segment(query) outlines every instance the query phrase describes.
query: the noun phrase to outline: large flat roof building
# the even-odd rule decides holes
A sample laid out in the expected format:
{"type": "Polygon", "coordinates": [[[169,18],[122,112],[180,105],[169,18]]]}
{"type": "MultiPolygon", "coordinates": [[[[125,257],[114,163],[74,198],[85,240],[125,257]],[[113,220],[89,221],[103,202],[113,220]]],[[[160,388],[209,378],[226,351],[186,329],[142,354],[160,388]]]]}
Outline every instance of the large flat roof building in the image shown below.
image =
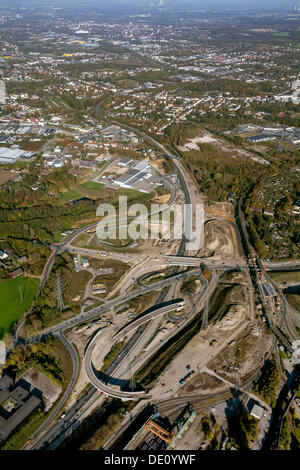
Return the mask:
{"type": "Polygon", "coordinates": [[[5,147],[0,147],[0,163],[4,163],[9,164],[15,163],[23,157],[27,156],[28,152],[18,149],[13,149],[5,147]]]}
{"type": "Polygon", "coordinates": [[[6,93],[5,82],[2,80],[0,80],[0,105],[3,104],[5,104],[6,93]]]}
{"type": "Polygon", "coordinates": [[[0,440],[6,440],[9,435],[42,403],[41,392],[36,388],[31,391],[29,390],[24,380],[22,384],[21,383],[14,387],[12,379],[6,376],[0,379],[0,440]]]}
{"type": "Polygon", "coordinates": [[[269,297],[275,297],[275,293],[271,285],[266,283],[264,283],[263,286],[264,291],[266,296],[269,297]]]}
{"type": "Polygon", "coordinates": [[[255,403],[252,409],[250,414],[254,417],[259,420],[261,419],[265,412],[264,408],[256,404],[255,403]]]}
{"type": "Polygon", "coordinates": [[[264,134],[260,134],[262,135],[258,135],[251,137],[250,137],[246,139],[254,143],[259,142],[264,142],[274,140],[276,140],[276,136],[272,135],[264,134]]]}

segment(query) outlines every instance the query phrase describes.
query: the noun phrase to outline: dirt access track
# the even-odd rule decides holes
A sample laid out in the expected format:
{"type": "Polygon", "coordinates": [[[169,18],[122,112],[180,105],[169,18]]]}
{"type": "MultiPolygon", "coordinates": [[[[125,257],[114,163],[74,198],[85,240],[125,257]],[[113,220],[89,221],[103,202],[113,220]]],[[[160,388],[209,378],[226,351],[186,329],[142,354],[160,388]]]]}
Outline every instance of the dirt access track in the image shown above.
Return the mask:
{"type": "Polygon", "coordinates": [[[235,223],[234,211],[234,207],[231,203],[227,202],[218,202],[214,203],[205,205],[205,210],[206,218],[212,218],[216,217],[225,219],[235,223]]]}

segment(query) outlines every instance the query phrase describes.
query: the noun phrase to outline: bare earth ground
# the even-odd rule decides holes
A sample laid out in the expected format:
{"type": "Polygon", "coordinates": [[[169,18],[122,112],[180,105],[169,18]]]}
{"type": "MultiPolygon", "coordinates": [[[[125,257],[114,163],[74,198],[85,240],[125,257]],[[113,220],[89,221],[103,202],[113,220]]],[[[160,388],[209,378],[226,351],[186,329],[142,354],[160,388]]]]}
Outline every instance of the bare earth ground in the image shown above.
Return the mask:
{"type": "Polygon", "coordinates": [[[239,148],[228,142],[224,140],[214,136],[210,133],[204,130],[202,136],[199,136],[192,139],[188,139],[187,143],[183,146],[177,148],[184,152],[192,150],[200,150],[197,144],[200,143],[208,143],[214,145],[224,152],[230,153],[232,158],[240,157],[254,161],[261,164],[268,165],[269,163],[268,161],[252,153],[241,148],[239,148]]]}
{"type": "Polygon", "coordinates": [[[210,325],[207,330],[202,330],[196,335],[192,339],[176,357],[174,358],[160,378],[161,383],[155,386],[151,391],[151,396],[158,396],[167,395],[171,392],[173,395],[175,391],[183,391],[178,381],[185,376],[187,372],[186,366],[189,364],[196,373],[200,372],[202,368],[208,364],[214,356],[218,355],[226,346],[230,342],[244,330],[249,321],[245,319],[245,310],[241,312],[238,318],[232,320],[232,329],[229,328],[228,321],[225,322],[221,321],[219,326],[223,323],[224,328],[219,328],[217,332],[215,326],[210,325]],[[209,345],[214,338],[217,342],[215,346],[209,345]]]}
{"type": "Polygon", "coordinates": [[[218,371],[221,375],[229,380],[246,377],[245,376],[257,368],[265,354],[270,349],[272,341],[272,336],[266,335],[264,322],[257,321],[256,323],[251,322],[241,335],[236,338],[233,342],[223,349],[222,353],[214,358],[208,365],[210,369],[218,371]]]}
{"type": "Polygon", "coordinates": [[[166,174],[164,166],[164,159],[158,159],[160,160],[149,161],[153,167],[155,167],[158,171],[164,175],[166,174]]]}
{"type": "Polygon", "coordinates": [[[16,175],[16,173],[12,172],[2,169],[0,169],[0,185],[4,184],[15,177],[16,175]]]}
{"type": "Polygon", "coordinates": [[[175,450],[187,450],[189,451],[194,450],[198,450],[201,444],[204,440],[204,434],[202,430],[202,426],[201,421],[203,415],[197,415],[194,421],[190,424],[188,429],[185,432],[180,440],[178,438],[176,441],[175,450]]]}
{"type": "Polygon", "coordinates": [[[214,217],[218,217],[222,218],[235,222],[234,213],[234,207],[231,203],[227,202],[215,202],[217,203],[210,204],[205,206],[205,211],[207,215],[214,217]]]}
{"type": "Polygon", "coordinates": [[[200,256],[213,256],[220,257],[224,256],[231,257],[243,257],[243,252],[240,241],[238,237],[237,232],[234,226],[225,221],[221,221],[210,221],[206,222],[204,231],[204,248],[199,252],[200,256]]]}

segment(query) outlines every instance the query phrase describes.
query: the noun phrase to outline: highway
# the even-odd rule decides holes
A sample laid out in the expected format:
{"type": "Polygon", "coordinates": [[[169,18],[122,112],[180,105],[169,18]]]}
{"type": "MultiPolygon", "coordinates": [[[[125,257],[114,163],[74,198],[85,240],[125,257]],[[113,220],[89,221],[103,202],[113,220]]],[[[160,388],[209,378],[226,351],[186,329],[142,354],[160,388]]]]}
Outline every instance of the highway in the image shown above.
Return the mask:
{"type": "MultiPolygon", "coordinates": [[[[56,258],[56,256],[67,250],[73,252],[80,251],[80,249],[70,248],[71,243],[82,234],[91,229],[98,226],[99,220],[98,221],[73,231],[69,236],[60,242],[53,244],[51,244],[52,252],[44,267],[38,290],[37,297],[40,295],[45,286],[50,274],[56,258]]],[[[152,211],[149,215],[152,216],[165,211],[170,208],[177,197],[177,189],[175,184],[168,178],[162,175],[162,177],[173,191],[170,200],[160,208],[152,211]]],[[[31,314],[32,310],[32,308],[17,324],[14,334],[14,347],[16,347],[19,341],[19,337],[27,317],[31,314]]],[[[117,221],[113,218],[110,226],[108,221],[106,221],[107,228],[116,227],[116,226],[121,227],[123,222],[127,226],[128,219],[129,220],[135,216],[123,218],[118,217],[117,221]]],[[[82,249],[82,253],[93,256],[94,254],[100,250],[87,250],[82,249]]]]}
{"type": "MultiPolygon", "coordinates": [[[[56,244],[51,245],[52,250],[53,250],[44,267],[38,290],[37,297],[40,295],[45,286],[53,266],[57,255],[65,251],[72,241],[87,230],[96,226],[98,222],[89,225],[78,229],[73,232],[68,238],[63,241],[56,244]]],[[[30,311],[24,316],[21,319],[18,323],[14,333],[14,347],[18,344],[21,332],[27,317],[31,314],[32,310],[31,308],[30,311]]]]}
{"type": "MultiPolygon", "coordinates": [[[[189,189],[184,176],[185,171],[179,162],[174,159],[173,160],[184,191],[186,202],[187,204],[191,204],[192,200],[192,196],[189,189]]],[[[100,385],[97,378],[93,372],[91,364],[91,353],[89,358],[85,357],[85,364],[88,369],[87,374],[88,372],[89,377],[94,381],[93,384],[97,383],[99,387],[103,386],[101,382],[100,385]]],[[[163,146],[150,137],[143,133],[142,132],[143,137],[151,142],[158,147],[170,157],[173,158],[173,155],[163,146]]],[[[162,290],[158,300],[156,303],[161,302],[166,295],[165,288],[169,287],[168,284],[170,284],[170,278],[169,279],[161,282],[166,282],[166,284],[161,286],[162,290]]],[[[180,275],[180,280],[175,274],[172,278],[172,280],[177,279],[178,281],[186,279],[190,274],[195,275],[195,271],[191,271],[190,273],[183,274],[180,275]]],[[[182,256],[185,251],[185,245],[186,241],[183,239],[177,255],[182,256]]],[[[237,266],[229,266],[224,269],[233,269],[237,266]]],[[[89,354],[92,348],[93,347],[88,348],[89,354]]],[[[133,128],[129,130],[135,131],[133,128]]],[[[131,128],[128,126],[122,126],[125,127],[131,128]]],[[[224,268],[222,265],[221,269],[224,268]]],[[[97,112],[99,113],[99,108],[97,112]]],[[[104,391],[104,388],[101,389],[104,391]]]]}
{"type": "MultiPolygon", "coordinates": [[[[39,341],[46,334],[56,334],[83,322],[90,320],[96,315],[98,315],[118,304],[115,299],[103,305],[98,309],[94,309],[86,314],[82,314],[77,317],[61,323],[45,331],[28,341],[30,343],[33,341],[39,341]]],[[[63,252],[77,236],[89,229],[96,226],[98,223],[94,223],[86,227],[78,230],[65,240],[53,249],[56,250],[52,254],[46,265],[41,283],[43,285],[45,285],[54,262],[55,257],[59,252],[63,252]]],[[[168,280],[160,285],[161,292],[156,302],[157,303],[161,303],[166,296],[172,280],[168,280]]],[[[179,168],[178,170],[178,174],[185,186],[184,191],[186,199],[186,202],[190,202],[190,197],[189,192],[179,168]]],[[[184,254],[185,248],[185,240],[183,239],[179,247],[178,255],[184,254]]],[[[18,342],[20,332],[25,321],[25,317],[17,330],[16,343],[18,342]]],[[[65,402],[65,394],[63,399],[56,408],[56,414],[60,411],[65,402]]],[[[137,295],[134,294],[134,297],[124,295],[120,303],[126,302],[129,298],[133,298],[137,295]]],[[[134,336],[138,339],[141,333],[139,328],[134,336]]],[[[132,338],[131,341],[134,345],[135,338],[132,338]]],[[[145,291],[136,294],[141,296],[145,291]]],[[[78,367],[78,361],[77,361],[74,370],[78,367]]],[[[174,193],[172,200],[176,198],[174,193]]],[[[36,432],[40,434],[40,429],[36,432]]],[[[148,290],[146,287],[148,293],[152,289],[148,290]]],[[[186,279],[185,274],[183,279],[186,279]]]]}
{"type": "MultiPolygon", "coordinates": [[[[108,310],[129,300],[154,290],[161,290],[160,295],[155,304],[161,304],[166,296],[171,285],[197,275],[201,275],[202,270],[196,269],[191,271],[178,273],[178,268],[174,268],[172,276],[149,286],[140,287],[134,291],[117,297],[90,311],[51,327],[35,337],[31,338],[29,342],[40,340],[43,335],[52,334],[62,338],[63,343],[68,341],[63,337],[63,331],[90,320],[108,310]]],[[[97,387],[111,397],[128,400],[142,398],[150,398],[143,392],[132,392],[120,391],[106,385],[98,378],[93,366],[92,355],[98,339],[101,334],[101,329],[93,338],[87,347],[84,360],[85,368],[90,381],[93,385],[89,390],[91,401],[97,387]]],[[[158,316],[169,312],[165,311],[159,312],[159,308],[147,314],[146,319],[139,318],[116,333],[115,339],[119,340],[126,335],[135,332],[120,355],[120,360],[113,363],[109,371],[104,371],[108,374],[117,371],[121,364],[144,334],[147,327],[146,323],[151,324],[158,316]]],[[[112,121],[114,123],[130,130],[140,135],[171,158],[172,158],[182,186],[187,204],[191,204],[195,196],[187,185],[185,171],[179,161],[161,144],[151,137],[140,131],[128,126],[112,121]]],[[[54,251],[46,264],[41,285],[46,282],[57,254],[64,251],[76,237],[88,229],[94,227],[99,222],[96,222],[75,232],[65,241],[55,245],[54,251]]],[[[78,371],[78,360],[77,355],[73,357],[69,347],[74,366],[73,376],[70,384],[57,408],[56,414],[52,413],[51,420],[57,415],[64,404],[74,384],[78,371]]],[[[206,309],[208,305],[209,296],[213,294],[217,281],[217,276],[213,276],[213,280],[203,293],[203,303],[207,302],[206,309]]],[[[62,432],[62,423],[58,422],[54,424],[48,432],[52,437],[62,432]]],[[[219,265],[214,265],[213,270],[237,269],[236,263],[228,263],[229,266],[223,263],[219,265]]],[[[183,238],[177,256],[182,258],[185,253],[186,240],[183,238]]],[[[66,413],[70,412],[70,419],[66,416],[67,421],[73,420],[73,407],[66,413]]],[[[34,443],[35,448],[39,448],[40,443],[46,438],[42,438],[34,443]]],[[[259,375],[261,364],[255,371],[255,376],[259,375]]],[[[78,412],[83,406],[84,402],[79,405],[78,412]]],[[[41,428],[34,434],[39,436],[41,428]]],[[[100,103],[97,111],[100,116],[100,103]]],[[[184,321],[179,327],[185,326],[184,321]]],[[[18,339],[20,328],[16,339],[18,339]]],[[[191,321],[187,318],[186,322],[191,321]]],[[[209,398],[213,397],[210,393],[209,398]]],[[[247,238],[248,236],[245,228],[247,238]]]]}
{"type": "MultiPolygon", "coordinates": [[[[186,279],[191,276],[193,276],[197,273],[194,271],[188,273],[184,273],[176,274],[176,269],[172,277],[160,282],[160,286],[161,292],[156,302],[156,305],[162,302],[165,297],[166,297],[170,284],[174,282],[178,282],[186,279]]],[[[91,357],[92,351],[94,347],[94,341],[89,346],[86,352],[85,361],[86,371],[93,385],[97,383],[98,387],[103,387],[103,383],[98,380],[93,370],[91,361],[91,357]]],[[[189,191],[181,172],[181,168],[177,165],[178,166],[177,170],[182,183],[187,204],[190,203],[191,199],[189,191]]],[[[133,338],[131,338],[132,346],[133,347],[135,343],[144,332],[139,328],[133,338]]],[[[185,248],[185,240],[183,239],[180,246],[179,250],[178,255],[184,254],[185,248]]],[[[100,389],[106,393],[109,390],[102,388],[100,389]]],[[[121,357],[124,358],[124,351],[122,351],[121,357]]],[[[116,392],[113,391],[111,396],[115,396],[116,392]]],[[[136,393],[130,397],[137,397],[136,393]]],[[[130,349],[127,349],[126,353],[129,353],[130,349]]],[[[126,391],[126,398],[128,397],[128,393],[126,391]]],[[[118,392],[118,396],[120,396],[121,392],[118,392]]],[[[125,299],[129,301],[129,298],[125,299]]],[[[144,287],[147,289],[149,287],[144,287]]],[[[122,395],[124,397],[123,392],[122,395]]],[[[153,291],[153,284],[152,289],[153,291]]]]}
{"type": "MultiPolygon", "coordinates": [[[[46,419],[40,427],[34,434],[30,439],[34,440],[44,431],[55,418],[59,413],[62,408],[65,404],[69,397],[77,378],[79,369],[79,360],[78,355],[76,350],[69,341],[67,341],[62,331],[60,331],[56,336],[64,345],[68,351],[71,357],[73,365],[73,372],[71,380],[68,385],[68,386],[58,404],[46,419]]],[[[31,441],[30,443],[26,443],[23,447],[23,450],[31,449],[31,441]]]]}
{"type": "MultiPolygon", "coordinates": [[[[92,364],[92,354],[102,332],[100,331],[92,340],[86,349],[85,358],[85,364],[86,372],[93,385],[104,392],[116,398],[116,393],[115,389],[108,388],[97,376],[92,364]]],[[[197,315],[199,310],[192,312],[192,316],[186,315],[178,329],[173,330],[164,338],[163,342],[155,346],[155,348],[148,351],[137,358],[133,363],[131,367],[133,373],[142,365],[141,363],[145,362],[153,353],[161,348],[170,338],[176,334],[188,324],[195,315],[197,315]]],[[[223,272],[216,275],[214,272],[211,281],[202,292],[201,300],[203,307],[213,293],[219,281],[219,278],[225,273],[223,272]]],[[[145,321],[142,316],[135,321],[125,326],[121,331],[117,332],[114,338],[117,341],[130,334],[137,328],[137,324],[139,321],[142,325],[145,321]]],[[[159,309],[148,314],[146,321],[152,320],[162,314],[174,309],[182,304],[179,302],[174,304],[171,309],[167,308],[159,309]]],[[[140,398],[141,394],[137,392],[123,392],[119,391],[117,396],[118,398],[135,399],[140,398]]],[[[114,372],[116,372],[116,368],[113,368],[114,372]]],[[[106,376],[108,376],[108,372],[106,371],[106,376]]],[[[125,360],[123,356],[121,360],[125,360]]]]}
{"type": "MultiPolygon", "coordinates": [[[[94,315],[98,315],[118,304],[118,300],[115,299],[97,309],[93,310],[86,315],[80,315],[80,318],[70,320],[59,325],[59,330],[64,330],[70,327],[74,327],[75,325],[93,318],[94,315]]],[[[156,284],[162,290],[156,303],[161,302],[167,294],[170,285],[172,281],[178,282],[187,278],[187,274],[181,274],[179,278],[175,276],[171,279],[156,284]]],[[[186,202],[189,205],[192,201],[192,197],[184,177],[184,172],[179,162],[173,159],[182,186],[184,191],[186,202]]],[[[156,146],[158,147],[170,157],[173,158],[173,155],[169,152],[160,144],[150,137],[144,134],[144,137],[150,141],[156,146]]],[[[139,328],[134,336],[131,340],[132,346],[136,343],[141,335],[145,332],[139,328]]],[[[178,253],[179,256],[184,255],[186,242],[183,238],[178,253]]],[[[88,368],[92,365],[88,354],[92,353],[92,348],[88,348],[88,353],[85,357],[85,362],[88,368]]],[[[78,234],[73,234],[64,245],[65,246],[73,240],[78,234]]],[[[125,302],[130,298],[127,294],[120,300],[119,298],[120,303],[125,302]]],[[[135,292],[134,296],[140,295],[146,291],[144,289],[141,293],[135,292]]],[[[90,377],[92,384],[94,379],[94,374],[90,377]]],[[[125,354],[124,350],[121,355],[124,359],[125,354]]],[[[130,348],[123,348],[129,353],[130,348]]],[[[55,326],[52,330],[55,334],[56,331],[55,326]]],[[[152,285],[151,290],[156,287],[152,285]]],[[[88,228],[84,228],[83,232],[88,228]]],[[[111,367],[115,367],[114,363],[111,367]]],[[[97,225],[95,223],[91,226],[97,225]]],[[[195,273],[191,274],[195,276],[195,273]]],[[[147,287],[147,291],[149,291],[147,287]]],[[[101,384],[102,388],[103,384],[101,384]]]]}
{"type": "Polygon", "coordinates": [[[24,446],[22,450],[35,450],[46,447],[50,443],[63,434],[65,436],[71,433],[80,423],[80,422],[86,413],[92,406],[101,404],[106,399],[95,387],[91,387],[80,397],[79,397],[75,404],[66,411],[64,419],[60,419],[54,423],[41,435],[42,431],[38,430],[32,438],[32,441],[24,446]]]}
{"type": "MultiPolygon", "coordinates": [[[[60,331],[64,331],[77,325],[91,320],[105,312],[130,300],[147,293],[155,290],[159,291],[169,287],[173,284],[187,279],[202,274],[201,270],[197,269],[193,269],[195,270],[180,272],[163,280],[159,281],[148,286],[144,286],[132,291],[114,298],[95,308],[83,314],[80,314],[75,317],[71,318],[44,330],[39,334],[31,337],[24,342],[27,344],[31,344],[50,334],[55,335],[59,334],[60,331]]],[[[162,304],[162,301],[158,302],[162,304]]]]}
{"type": "Polygon", "coordinates": [[[164,264],[169,265],[190,267],[194,267],[199,266],[203,264],[212,270],[216,270],[221,268],[226,269],[244,267],[248,264],[244,260],[240,260],[239,263],[234,263],[229,261],[223,260],[214,260],[206,258],[193,257],[183,256],[170,255],[164,257],[164,264]]]}

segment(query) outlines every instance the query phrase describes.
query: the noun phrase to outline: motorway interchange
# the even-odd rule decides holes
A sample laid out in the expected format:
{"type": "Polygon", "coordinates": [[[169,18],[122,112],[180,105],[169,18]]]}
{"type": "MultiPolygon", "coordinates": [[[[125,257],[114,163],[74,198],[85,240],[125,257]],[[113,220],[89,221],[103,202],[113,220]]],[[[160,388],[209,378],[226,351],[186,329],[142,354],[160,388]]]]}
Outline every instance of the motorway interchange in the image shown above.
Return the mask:
{"type": "MultiPolygon", "coordinates": [[[[36,342],[50,334],[59,338],[68,350],[73,361],[73,375],[68,387],[60,401],[43,424],[35,433],[24,447],[26,449],[55,448],[55,442],[71,433],[92,408],[110,397],[125,400],[142,400],[146,403],[156,401],[156,397],[151,397],[151,393],[123,390],[110,384],[106,377],[113,377],[112,383],[116,382],[117,377],[128,376],[128,358],[135,358],[129,372],[133,374],[156,352],[171,338],[190,323],[199,312],[203,312],[203,326],[207,328],[208,320],[207,316],[209,303],[219,283],[221,276],[228,272],[245,270],[248,276],[250,299],[256,291],[263,304],[266,317],[274,334],[272,350],[267,354],[272,355],[278,340],[291,353],[291,342],[298,337],[291,318],[290,308],[284,296],[280,290],[283,307],[283,314],[278,325],[273,325],[270,318],[262,285],[262,267],[249,242],[240,205],[237,218],[239,226],[236,230],[240,234],[246,256],[237,260],[221,260],[217,262],[195,256],[185,256],[185,242],[184,238],[179,247],[177,256],[161,256],[159,263],[149,260],[149,267],[161,264],[161,268],[172,267],[172,275],[150,285],[145,285],[141,282],[137,282],[137,288],[108,300],[98,307],[58,324],[27,340],[28,343],[36,342]],[[98,331],[89,341],[85,351],[84,364],[86,373],[91,385],[83,396],[73,405],[65,410],[63,419],[55,420],[65,407],[78,376],[80,364],[76,349],[66,337],[65,332],[83,323],[89,322],[114,308],[151,291],[161,291],[153,308],[133,321],[114,331],[112,345],[126,337],[127,341],[122,351],[105,372],[106,382],[99,374],[94,364],[93,354],[102,330],[98,331]],[[142,353],[143,340],[154,332],[159,318],[168,315],[171,319],[173,311],[184,309],[175,329],[170,331],[162,341],[146,353],[142,353]],[[197,300],[197,309],[188,308],[188,299],[175,298],[176,286],[186,280],[196,276],[201,279],[203,286],[197,300]],[[212,272],[209,282],[203,275],[204,266],[212,272]],[[286,328],[286,335],[281,331],[286,328]]],[[[143,133],[144,138],[172,158],[180,181],[186,203],[191,204],[195,202],[190,180],[187,185],[187,173],[178,160],[162,145],[143,133]]],[[[53,251],[45,266],[40,286],[40,292],[45,285],[52,268],[56,255],[71,248],[71,243],[80,235],[96,225],[92,224],[87,227],[74,231],[72,235],[61,243],[53,245],[53,251]]],[[[222,394],[214,393],[206,395],[192,394],[186,397],[176,398],[175,389],[174,393],[166,397],[163,401],[165,407],[194,402],[198,403],[212,397],[218,403],[222,394]]],[[[239,386],[241,390],[251,389],[254,380],[259,376],[261,365],[260,363],[248,379],[239,386]]],[[[16,345],[20,338],[24,322],[24,318],[16,330],[14,339],[16,345]]],[[[266,266],[267,270],[278,269],[269,262],[266,266]]],[[[138,270],[134,277],[139,281],[138,270]]],[[[175,190],[170,202],[174,201],[175,190]]],[[[156,274],[150,270],[147,275],[156,274]]],[[[274,282],[275,290],[280,289],[274,282]]],[[[250,303],[253,309],[253,298],[250,303]]],[[[291,268],[287,264],[286,269],[291,268]]]]}

